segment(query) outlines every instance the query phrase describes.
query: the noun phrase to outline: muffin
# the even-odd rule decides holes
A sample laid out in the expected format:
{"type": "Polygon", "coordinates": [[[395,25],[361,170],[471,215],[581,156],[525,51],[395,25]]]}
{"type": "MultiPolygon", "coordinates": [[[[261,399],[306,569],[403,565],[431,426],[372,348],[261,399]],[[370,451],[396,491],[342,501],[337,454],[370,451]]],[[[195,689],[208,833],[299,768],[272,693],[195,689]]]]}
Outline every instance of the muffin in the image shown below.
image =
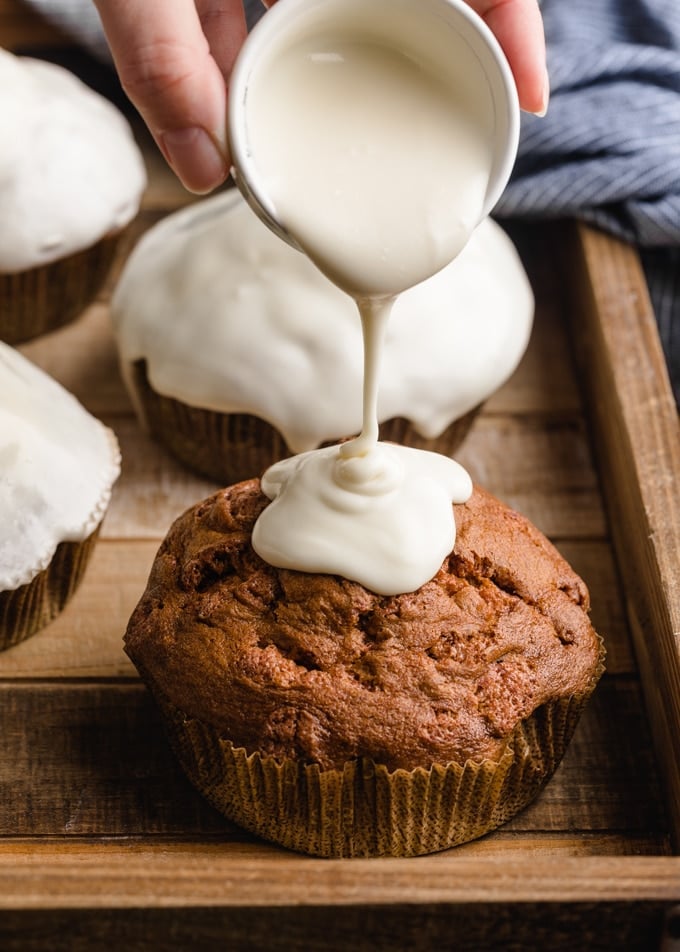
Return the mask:
{"type": "MultiPolygon", "coordinates": [[[[275,460],[356,434],[361,426],[362,358],[361,326],[354,301],[333,285],[306,258],[271,233],[250,210],[238,192],[231,190],[168,216],[145,235],[127,261],[112,299],[112,315],[124,378],[141,419],[153,435],[188,467],[224,485],[260,474],[275,460]]],[[[480,404],[511,375],[526,347],[533,317],[533,295],[512,243],[496,224],[484,221],[458,259],[438,274],[398,298],[391,317],[382,361],[378,412],[382,439],[451,454],[463,439],[480,404]]]]}
{"type": "Polygon", "coordinates": [[[222,490],[183,514],[171,528],[156,557],[146,589],[129,622],[125,638],[127,652],[158,703],[180,763],[197,789],[231,820],[262,837],[289,848],[320,856],[415,855],[444,849],[480,836],[512,817],[536,796],[560,762],[582,709],[603,670],[603,644],[588,621],[589,591],[552,545],[527,520],[478,487],[466,504],[454,506],[458,540],[433,579],[414,592],[387,597],[340,577],[274,568],[257,557],[250,542],[254,523],[268,502],[255,479],[222,490]]]}
{"type": "Polygon", "coordinates": [[[120,457],[115,434],[96,420],[69,393],[17,351],[0,342],[0,457],[3,463],[0,484],[0,523],[4,529],[0,541],[0,649],[5,649],[38,631],[59,613],[79,585],[99,531],[120,466],[120,457]]]}
{"type": "Polygon", "coordinates": [[[59,327],[77,317],[98,293],[109,272],[122,232],[137,212],[146,180],[143,160],[126,121],[115,107],[63,68],[47,62],[15,56],[0,49],[0,207],[3,211],[0,232],[0,339],[12,345],[59,327]]]}

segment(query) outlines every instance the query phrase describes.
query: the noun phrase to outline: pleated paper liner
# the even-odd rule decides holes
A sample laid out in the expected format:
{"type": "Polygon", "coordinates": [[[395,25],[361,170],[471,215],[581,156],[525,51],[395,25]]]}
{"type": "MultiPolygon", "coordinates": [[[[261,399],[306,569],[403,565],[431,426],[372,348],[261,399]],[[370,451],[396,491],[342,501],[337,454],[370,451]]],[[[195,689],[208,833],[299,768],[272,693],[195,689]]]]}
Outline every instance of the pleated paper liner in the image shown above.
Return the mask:
{"type": "Polygon", "coordinates": [[[438,851],[478,838],[511,818],[535,798],[557,767],[567,747],[582,710],[599,676],[599,672],[586,693],[543,705],[516,728],[499,760],[442,765],[390,772],[383,766],[365,758],[345,763],[343,770],[325,770],[290,759],[283,762],[233,746],[209,725],[188,717],[165,697],[156,694],[156,700],[163,713],[170,740],[185,773],[201,794],[229,819],[258,836],[297,851],[323,857],[415,856],[438,851]]]}
{"type": "Polygon", "coordinates": [[[27,341],[42,334],[55,330],[76,319],[97,296],[108,276],[124,231],[103,238],[91,247],[49,264],[13,274],[0,273],[0,340],[12,345],[27,341]]]}
{"type": "Polygon", "coordinates": [[[24,640],[45,626],[61,612],[80,584],[99,532],[98,528],[83,542],[64,542],[59,544],[49,565],[28,583],[14,590],[0,592],[0,651],[24,640]]]}
{"type": "MultiPolygon", "coordinates": [[[[166,447],[177,460],[198,474],[225,485],[260,476],[272,464],[292,454],[280,432],[275,427],[255,415],[240,413],[224,413],[190,406],[174,398],[158,394],[148,382],[145,361],[137,361],[133,369],[134,385],[148,429],[157,441],[166,447]]],[[[380,425],[380,439],[451,455],[456,451],[467,434],[478,412],[477,407],[455,421],[437,438],[429,439],[422,437],[406,419],[396,417],[380,425]]]]}

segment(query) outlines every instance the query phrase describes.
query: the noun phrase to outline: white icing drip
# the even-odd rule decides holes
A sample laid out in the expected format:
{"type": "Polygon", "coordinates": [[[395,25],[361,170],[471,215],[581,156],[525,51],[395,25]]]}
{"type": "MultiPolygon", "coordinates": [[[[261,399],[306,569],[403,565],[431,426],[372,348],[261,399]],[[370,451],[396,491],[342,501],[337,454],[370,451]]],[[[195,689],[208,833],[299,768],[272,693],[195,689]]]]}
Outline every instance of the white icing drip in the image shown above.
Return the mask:
{"type": "MultiPolygon", "coordinates": [[[[157,392],[192,405],[219,411],[252,413],[276,425],[293,451],[300,452],[359,431],[362,419],[361,329],[354,301],[327,280],[309,260],[276,237],[254,215],[237,192],[232,191],[199,202],[166,218],[147,232],[130,255],[113,297],[112,313],[124,374],[131,392],[130,364],[145,358],[150,380],[157,392]]],[[[453,421],[484,400],[510,376],[526,348],[532,324],[534,298],[514,246],[499,226],[487,219],[480,224],[456,260],[429,279],[398,296],[388,324],[381,369],[378,411],[380,422],[393,417],[407,417],[424,437],[436,437],[453,421]]]]}
{"type": "Polygon", "coordinates": [[[0,49],[0,207],[3,211],[0,232],[0,272],[12,273],[43,265],[88,247],[101,238],[124,227],[136,214],[146,182],[146,173],[141,155],[124,116],[108,101],[90,89],[65,69],[47,62],[17,57],[0,49]]]}
{"type": "Polygon", "coordinates": [[[269,468],[262,479],[263,492],[273,500],[256,521],[252,544],[260,556],[273,565],[305,571],[333,573],[358,582],[379,594],[390,595],[415,590],[434,576],[455,543],[455,524],[451,502],[464,503],[473,489],[466,470],[448,457],[391,444],[377,443],[365,456],[342,459],[339,446],[329,447],[286,459],[269,468]]]}
{"type": "Polygon", "coordinates": [[[27,583],[48,565],[59,542],[85,540],[101,522],[109,502],[112,486],[120,472],[120,455],[115,435],[87,412],[77,400],[55,381],[9,346],[0,343],[0,534],[0,591],[13,590],[27,583]]]}
{"type": "Polygon", "coordinates": [[[368,297],[357,300],[361,321],[364,350],[363,394],[363,414],[361,431],[358,437],[342,445],[340,452],[341,457],[347,460],[369,454],[378,440],[379,432],[378,405],[379,378],[386,333],[395,298],[391,297],[386,299],[368,297]]]}

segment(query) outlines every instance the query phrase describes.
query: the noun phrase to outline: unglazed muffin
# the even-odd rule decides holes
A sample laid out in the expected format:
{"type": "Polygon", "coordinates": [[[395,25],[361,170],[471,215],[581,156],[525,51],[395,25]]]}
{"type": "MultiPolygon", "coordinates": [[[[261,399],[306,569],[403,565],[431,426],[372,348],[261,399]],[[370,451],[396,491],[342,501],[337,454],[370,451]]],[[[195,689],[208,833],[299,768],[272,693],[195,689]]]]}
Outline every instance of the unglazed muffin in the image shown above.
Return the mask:
{"type": "MultiPolygon", "coordinates": [[[[125,380],[139,415],[152,434],[187,466],[223,484],[261,474],[268,465],[285,456],[353,435],[361,426],[362,332],[355,303],[325,278],[307,258],[270,233],[233,189],[167,217],[145,235],[128,259],[112,300],[112,316],[125,380]]],[[[497,225],[488,220],[481,224],[460,257],[436,276],[400,296],[391,315],[381,368],[379,410],[382,439],[451,454],[463,439],[480,404],[511,375],[526,347],[533,318],[533,295],[513,245],[497,225]]]]}
{"type": "Polygon", "coordinates": [[[268,502],[255,479],[221,490],[177,519],[158,552],[146,589],[129,622],[125,648],[163,711],[172,744],[187,775],[213,805],[250,831],[290,848],[321,856],[414,855],[439,850],[476,838],[507,820],[534,798],[559,764],[582,709],[603,670],[603,647],[588,618],[589,598],[585,585],[543,535],[524,518],[477,487],[466,504],[454,507],[457,529],[456,547],[433,579],[413,593],[386,597],[337,576],[277,569],[260,560],[251,546],[252,526],[268,502]]]}
{"type": "Polygon", "coordinates": [[[146,180],[143,160],[126,121],[116,108],[62,67],[0,50],[0,205],[3,220],[0,229],[0,339],[14,345],[72,321],[93,300],[106,279],[124,229],[137,212],[146,180]]]}
{"type": "Polygon", "coordinates": [[[0,488],[0,649],[4,649],[35,633],[61,612],[80,582],[97,537],[120,466],[120,455],[115,435],[92,416],[65,389],[11,347],[0,343],[0,457],[2,464],[0,488]]]}

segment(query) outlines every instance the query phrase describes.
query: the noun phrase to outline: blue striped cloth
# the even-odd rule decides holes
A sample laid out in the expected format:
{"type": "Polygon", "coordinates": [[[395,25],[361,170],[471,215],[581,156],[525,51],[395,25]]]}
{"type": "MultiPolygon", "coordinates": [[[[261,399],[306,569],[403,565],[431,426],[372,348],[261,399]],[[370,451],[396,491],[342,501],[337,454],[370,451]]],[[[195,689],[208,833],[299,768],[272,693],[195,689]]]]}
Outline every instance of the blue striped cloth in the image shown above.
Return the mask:
{"type": "Polygon", "coordinates": [[[494,213],[499,217],[550,218],[569,216],[580,217],[639,246],[676,396],[680,403],[680,0],[543,0],[541,7],[545,26],[552,97],[546,118],[523,115],[519,154],[512,179],[494,213]]]}

